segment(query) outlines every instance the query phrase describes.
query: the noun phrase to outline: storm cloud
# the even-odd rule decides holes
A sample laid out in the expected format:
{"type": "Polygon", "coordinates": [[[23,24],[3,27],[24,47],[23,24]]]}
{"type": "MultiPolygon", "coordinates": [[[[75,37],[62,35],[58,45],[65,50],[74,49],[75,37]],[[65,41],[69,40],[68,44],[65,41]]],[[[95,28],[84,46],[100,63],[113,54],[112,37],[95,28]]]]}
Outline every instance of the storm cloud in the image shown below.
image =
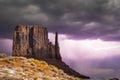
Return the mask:
{"type": "Polygon", "coordinates": [[[16,25],[21,24],[26,24],[33,25],[38,24],[36,25],[44,26],[48,28],[50,32],[54,32],[57,31],[61,34],[65,34],[69,36],[69,38],[74,39],[98,39],[106,40],[119,41],[120,39],[120,22],[119,24],[120,16],[120,1],[118,0],[49,0],[51,1],[47,0],[13,0],[12,1],[6,0],[0,0],[0,11],[1,9],[0,18],[0,28],[1,26],[0,33],[0,37],[5,38],[12,38],[12,33],[16,25]]]}

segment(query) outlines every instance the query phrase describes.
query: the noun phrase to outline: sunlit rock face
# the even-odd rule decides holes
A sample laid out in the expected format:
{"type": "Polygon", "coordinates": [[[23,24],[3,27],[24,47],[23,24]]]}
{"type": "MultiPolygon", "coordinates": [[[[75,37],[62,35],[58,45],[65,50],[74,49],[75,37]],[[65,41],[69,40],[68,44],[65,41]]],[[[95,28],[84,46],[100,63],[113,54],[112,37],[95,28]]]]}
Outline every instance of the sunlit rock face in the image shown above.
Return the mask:
{"type": "Polygon", "coordinates": [[[60,54],[59,45],[58,38],[58,34],[56,31],[55,38],[55,45],[51,44],[53,43],[49,41],[48,36],[48,32],[47,28],[42,27],[38,26],[33,26],[23,25],[20,25],[16,26],[13,37],[13,50],[12,55],[15,56],[21,56],[29,58],[33,58],[41,60],[44,60],[48,62],[48,63],[53,65],[61,69],[66,73],[70,75],[74,75],[74,76],[82,78],[86,78],[88,79],[89,77],[82,75],[72,69],[67,65],[63,62],[60,54]]]}
{"type": "Polygon", "coordinates": [[[38,26],[32,26],[22,25],[18,25],[15,30],[14,32],[13,45],[13,56],[22,56],[29,57],[33,57],[37,59],[42,59],[51,58],[61,60],[61,56],[60,55],[58,42],[57,39],[58,41],[57,36],[58,35],[56,32],[56,39],[55,37],[56,41],[54,46],[50,41],[49,43],[48,34],[47,28],[42,27],[38,26]]]}

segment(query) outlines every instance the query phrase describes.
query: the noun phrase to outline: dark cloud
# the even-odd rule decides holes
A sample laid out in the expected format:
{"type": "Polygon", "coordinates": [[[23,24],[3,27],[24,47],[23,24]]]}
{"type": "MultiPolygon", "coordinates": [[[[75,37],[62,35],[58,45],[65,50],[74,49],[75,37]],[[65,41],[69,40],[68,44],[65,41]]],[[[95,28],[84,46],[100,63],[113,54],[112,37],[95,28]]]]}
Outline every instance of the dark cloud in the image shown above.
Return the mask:
{"type": "Polygon", "coordinates": [[[10,1],[6,0],[0,0],[0,11],[1,9],[0,18],[0,26],[1,28],[0,35],[1,33],[0,37],[7,37],[11,38],[11,35],[7,35],[12,33],[14,29],[15,25],[23,23],[26,24],[34,25],[35,24],[44,26],[48,27],[49,31],[52,32],[58,31],[60,33],[69,35],[69,38],[80,39],[95,39],[99,38],[105,40],[120,40],[119,35],[120,37],[120,22],[119,24],[120,16],[120,1],[118,0],[74,0],[50,0],[52,1],[46,0],[14,0],[10,1]]]}

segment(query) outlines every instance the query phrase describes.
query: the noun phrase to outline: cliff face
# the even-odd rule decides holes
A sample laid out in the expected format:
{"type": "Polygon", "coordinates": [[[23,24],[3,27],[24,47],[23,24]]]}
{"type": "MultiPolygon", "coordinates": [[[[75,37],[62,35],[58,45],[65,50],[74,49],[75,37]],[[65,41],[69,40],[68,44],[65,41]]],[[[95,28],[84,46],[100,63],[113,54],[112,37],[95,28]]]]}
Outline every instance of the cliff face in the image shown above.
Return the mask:
{"type": "Polygon", "coordinates": [[[29,57],[33,57],[37,59],[42,59],[51,58],[61,60],[61,58],[59,50],[59,45],[57,40],[58,40],[57,38],[58,34],[56,33],[55,41],[55,45],[53,45],[50,41],[49,43],[48,34],[47,28],[36,26],[30,26],[22,25],[18,25],[15,30],[14,32],[13,41],[13,56],[20,56],[29,57]]]}
{"type": "Polygon", "coordinates": [[[18,25],[15,30],[14,32],[13,39],[13,51],[12,55],[15,56],[21,56],[29,58],[33,58],[41,60],[41,59],[47,61],[48,63],[53,65],[63,70],[68,74],[73,75],[77,77],[89,79],[89,77],[82,75],[72,69],[67,65],[63,62],[60,54],[58,39],[58,34],[56,31],[55,36],[55,45],[53,45],[50,41],[49,43],[48,34],[47,28],[36,26],[19,25],[18,25]]]}

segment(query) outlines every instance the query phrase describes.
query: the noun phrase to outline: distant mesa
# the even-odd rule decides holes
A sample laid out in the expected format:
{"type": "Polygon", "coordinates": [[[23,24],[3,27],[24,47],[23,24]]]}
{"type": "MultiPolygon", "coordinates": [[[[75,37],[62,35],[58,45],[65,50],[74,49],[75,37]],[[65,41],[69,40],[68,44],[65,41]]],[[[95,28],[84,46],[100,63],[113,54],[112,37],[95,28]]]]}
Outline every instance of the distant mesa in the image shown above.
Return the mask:
{"type": "Polygon", "coordinates": [[[60,51],[58,39],[58,34],[56,31],[55,36],[55,45],[51,44],[53,43],[49,41],[48,36],[48,32],[47,28],[38,26],[37,25],[33,26],[23,25],[19,24],[21,25],[16,26],[13,36],[13,50],[12,55],[15,56],[21,56],[29,58],[33,58],[41,60],[45,60],[46,61],[50,64],[54,65],[59,68],[63,70],[65,70],[63,71],[70,75],[74,75],[74,76],[82,78],[89,79],[89,77],[82,75],[72,69],[67,65],[63,62],[60,54],[60,51]]]}

